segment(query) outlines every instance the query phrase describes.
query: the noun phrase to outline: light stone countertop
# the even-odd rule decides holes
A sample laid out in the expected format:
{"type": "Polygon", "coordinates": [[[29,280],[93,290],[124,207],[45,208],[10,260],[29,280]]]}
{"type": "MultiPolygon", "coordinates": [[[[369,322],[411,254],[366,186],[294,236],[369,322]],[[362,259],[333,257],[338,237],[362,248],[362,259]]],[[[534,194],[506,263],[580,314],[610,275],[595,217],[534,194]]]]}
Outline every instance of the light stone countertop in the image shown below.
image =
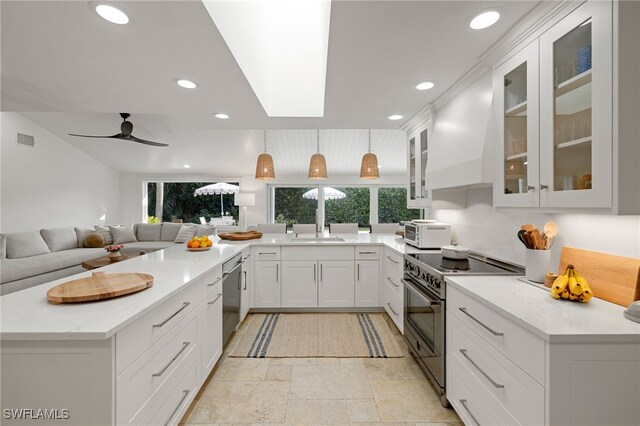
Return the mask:
{"type": "Polygon", "coordinates": [[[101,268],[105,273],[126,272],[148,273],[154,276],[154,285],[149,289],[123,297],[91,303],[69,304],[56,305],[48,303],[45,293],[51,288],[66,281],[91,276],[91,271],[84,272],[0,297],[0,339],[5,340],[74,340],[107,339],[184,288],[195,279],[224,262],[251,245],[348,245],[371,244],[388,246],[401,254],[421,251],[405,244],[402,239],[394,235],[374,234],[342,235],[345,241],[295,242],[292,234],[265,234],[263,239],[244,242],[217,242],[210,251],[190,252],[181,244],[101,268]]]}
{"type": "Polygon", "coordinates": [[[457,288],[493,310],[502,314],[547,341],[554,342],[579,343],[640,343],[640,325],[623,317],[624,307],[594,297],[587,304],[553,299],[546,288],[543,289],[521,281],[512,276],[460,276],[446,278],[447,285],[457,288]]]}

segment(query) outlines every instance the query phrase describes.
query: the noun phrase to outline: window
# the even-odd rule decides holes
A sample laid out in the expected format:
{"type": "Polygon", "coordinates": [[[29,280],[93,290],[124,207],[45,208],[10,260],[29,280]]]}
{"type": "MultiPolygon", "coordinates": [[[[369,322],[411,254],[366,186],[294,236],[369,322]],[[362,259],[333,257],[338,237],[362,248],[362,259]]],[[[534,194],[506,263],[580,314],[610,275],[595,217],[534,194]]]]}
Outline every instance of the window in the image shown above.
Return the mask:
{"type": "MultiPolygon", "coordinates": [[[[147,196],[147,216],[162,216],[162,222],[169,222],[180,220],[185,223],[200,223],[199,217],[203,217],[208,221],[213,217],[221,218],[223,211],[227,216],[232,216],[236,223],[240,220],[238,207],[234,205],[234,194],[218,194],[194,196],[195,189],[215,182],[146,182],[147,196]],[[157,199],[162,199],[161,206],[161,213],[157,208],[157,199]]],[[[233,185],[239,186],[239,182],[226,182],[233,185]]]]}
{"type": "Polygon", "coordinates": [[[328,198],[329,188],[325,188],[325,227],[332,223],[358,223],[358,227],[362,230],[368,230],[370,222],[370,191],[369,187],[330,187],[346,196],[339,198],[328,198]]]}
{"type": "Polygon", "coordinates": [[[421,218],[421,213],[420,209],[407,209],[407,190],[403,187],[380,187],[378,190],[378,223],[395,223],[421,218]]]}
{"type": "Polygon", "coordinates": [[[315,199],[311,198],[307,198],[303,195],[315,187],[275,187],[273,194],[273,222],[278,223],[286,223],[288,228],[295,224],[311,224],[315,223],[316,211],[318,205],[317,200],[317,194],[315,199]]]}

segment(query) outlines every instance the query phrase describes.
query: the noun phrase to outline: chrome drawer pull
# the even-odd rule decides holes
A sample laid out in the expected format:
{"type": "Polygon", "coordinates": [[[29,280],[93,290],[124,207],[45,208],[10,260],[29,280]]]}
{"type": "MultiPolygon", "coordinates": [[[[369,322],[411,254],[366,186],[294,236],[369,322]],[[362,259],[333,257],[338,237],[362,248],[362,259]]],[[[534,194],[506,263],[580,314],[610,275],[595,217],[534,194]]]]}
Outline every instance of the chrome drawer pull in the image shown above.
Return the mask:
{"type": "Polygon", "coordinates": [[[212,301],[207,303],[210,305],[214,304],[218,299],[220,299],[221,296],[222,298],[222,293],[218,293],[217,297],[212,301]]]}
{"type": "Polygon", "coordinates": [[[260,252],[257,254],[262,255],[277,255],[277,253],[275,252],[260,252]]]}
{"type": "Polygon", "coordinates": [[[183,395],[178,405],[173,411],[165,423],[164,426],[168,426],[175,415],[186,399],[190,392],[190,390],[183,390],[183,395]]]}
{"type": "Polygon", "coordinates": [[[358,262],[357,267],[357,281],[360,281],[360,265],[358,262]]]}
{"type": "Polygon", "coordinates": [[[476,425],[480,426],[480,424],[475,417],[471,412],[467,404],[467,400],[465,399],[460,399],[459,401],[467,413],[475,423],[476,425]]]}
{"type": "Polygon", "coordinates": [[[247,290],[247,271],[242,271],[244,276],[244,288],[241,290],[247,290]]]}
{"type": "Polygon", "coordinates": [[[152,325],[152,328],[158,328],[163,326],[169,321],[177,315],[188,306],[190,305],[190,302],[184,302],[182,307],[179,309],[173,314],[162,322],[161,323],[152,325]]]}
{"type": "Polygon", "coordinates": [[[225,277],[229,275],[238,268],[242,266],[245,262],[243,261],[241,262],[239,262],[235,267],[228,271],[223,273],[223,277],[225,277]]]}
{"type": "Polygon", "coordinates": [[[153,373],[152,376],[154,377],[158,377],[163,375],[164,373],[169,367],[184,351],[190,344],[190,342],[183,342],[183,346],[180,350],[167,364],[162,370],[157,373],[153,373]]]}
{"type": "Polygon", "coordinates": [[[392,257],[388,256],[386,257],[392,262],[396,264],[399,264],[399,261],[394,260],[392,257]]]}
{"type": "Polygon", "coordinates": [[[496,388],[504,388],[504,385],[497,383],[473,361],[468,354],[468,351],[465,349],[459,349],[459,350],[462,354],[480,373],[496,388]]]}
{"type": "Polygon", "coordinates": [[[366,255],[377,254],[377,252],[373,251],[360,251],[359,254],[362,255],[366,255]]]}
{"type": "Polygon", "coordinates": [[[393,313],[394,315],[398,316],[399,314],[395,312],[395,311],[389,302],[388,304],[387,302],[387,304],[389,308],[393,313]]]}
{"type": "Polygon", "coordinates": [[[209,286],[213,286],[217,283],[222,279],[222,277],[218,277],[213,283],[207,284],[209,286]]]}
{"type": "Polygon", "coordinates": [[[496,331],[486,325],[469,313],[467,311],[466,307],[459,307],[459,310],[476,322],[491,333],[496,336],[504,336],[504,333],[496,331]]]}
{"type": "Polygon", "coordinates": [[[398,288],[401,286],[396,284],[391,280],[391,278],[390,277],[387,277],[387,279],[394,287],[398,288]]]}

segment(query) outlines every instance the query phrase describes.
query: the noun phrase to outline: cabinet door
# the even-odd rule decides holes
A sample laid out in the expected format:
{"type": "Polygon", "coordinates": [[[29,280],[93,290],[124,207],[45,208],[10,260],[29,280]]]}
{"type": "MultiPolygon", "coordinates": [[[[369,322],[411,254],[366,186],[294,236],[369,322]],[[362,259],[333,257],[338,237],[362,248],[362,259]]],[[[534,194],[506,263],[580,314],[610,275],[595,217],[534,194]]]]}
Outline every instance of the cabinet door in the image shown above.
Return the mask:
{"type": "Polygon", "coordinates": [[[356,262],[355,300],[355,307],[380,307],[380,262],[378,261],[368,260],[370,261],[360,261],[356,262]]]}
{"type": "Polygon", "coordinates": [[[254,297],[255,307],[281,307],[280,288],[280,261],[256,261],[254,264],[254,297]]]}
{"type": "Polygon", "coordinates": [[[319,264],[318,305],[320,307],[354,307],[354,261],[320,261],[319,264]]]}
{"type": "Polygon", "coordinates": [[[538,41],[536,40],[520,51],[494,71],[494,109],[498,122],[497,130],[499,143],[497,151],[496,174],[494,188],[494,207],[537,207],[539,203],[539,108],[538,89],[539,85],[538,66],[538,41]]]}
{"type": "Polygon", "coordinates": [[[241,297],[240,322],[244,319],[249,310],[253,307],[254,303],[253,274],[253,264],[250,252],[248,251],[243,252],[243,259],[244,263],[242,267],[242,278],[241,297]]]}
{"type": "Polygon", "coordinates": [[[202,355],[202,376],[204,380],[211,371],[220,357],[222,353],[223,344],[222,339],[222,293],[221,291],[213,295],[209,296],[207,302],[203,304],[202,311],[202,324],[201,329],[202,335],[201,339],[202,355]]]}
{"type": "Polygon", "coordinates": [[[612,2],[587,1],[540,37],[540,139],[541,143],[540,164],[540,206],[545,207],[585,207],[604,208],[612,206],[612,93],[613,89],[612,70],[612,2]]]}
{"type": "Polygon", "coordinates": [[[416,208],[429,207],[431,203],[431,191],[427,190],[426,185],[426,170],[428,159],[428,141],[430,134],[430,129],[425,126],[409,135],[408,140],[408,148],[407,152],[408,158],[408,181],[407,204],[409,208],[416,208]]]}
{"type": "Polygon", "coordinates": [[[317,288],[318,266],[316,261],[282,261],[282,307],[318,307],[318,292],[317,288]]]}

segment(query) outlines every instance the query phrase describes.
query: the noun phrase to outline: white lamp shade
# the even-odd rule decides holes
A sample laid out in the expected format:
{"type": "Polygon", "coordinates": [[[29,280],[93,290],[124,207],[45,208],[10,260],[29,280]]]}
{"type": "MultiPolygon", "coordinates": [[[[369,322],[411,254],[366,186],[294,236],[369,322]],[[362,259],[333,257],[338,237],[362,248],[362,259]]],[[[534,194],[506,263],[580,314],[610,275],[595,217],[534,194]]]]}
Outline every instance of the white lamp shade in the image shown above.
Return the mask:
{"type": "Polygon", "coordinates": [[[234,196],[234,205],[239,206],[255,206],[255,194],[251,193],[235,193],[234,196]]]}

